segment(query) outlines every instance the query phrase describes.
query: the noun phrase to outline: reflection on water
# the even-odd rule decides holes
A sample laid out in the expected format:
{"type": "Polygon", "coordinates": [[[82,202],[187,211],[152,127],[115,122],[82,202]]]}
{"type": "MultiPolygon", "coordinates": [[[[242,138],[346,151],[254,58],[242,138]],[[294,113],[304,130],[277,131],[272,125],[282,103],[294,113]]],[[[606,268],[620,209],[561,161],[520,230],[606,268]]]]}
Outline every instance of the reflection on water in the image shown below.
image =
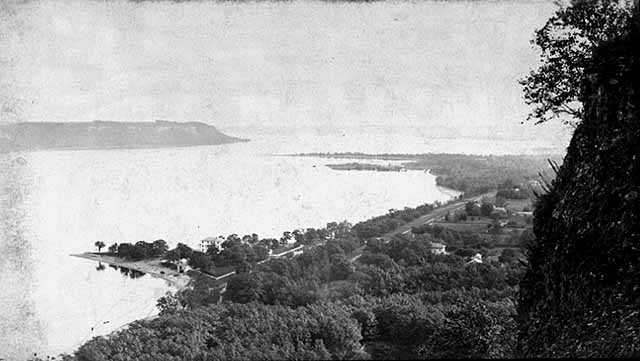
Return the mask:
{"type": "MultiPolygon", "coordinates": [[[[109,265],[109,268],[111,268],[117,271],[119,270],[120,273],[124,276],[132,279],[136,279],[141,277],[145,275],[146,273],[132,269],[127,268],[121,266],[109,265]]],[[[102,271],[106,269],[104,265],[100,262],[99,263],[99,264],[96,268],[97,271],[102,271]]]]}
{"type": "MultiPolygon", "coordinates": [[[[131,269],[125,267],[113,265],[108,265],[108,266],[116,271],[120,270],[120,272],[123,276],[128,277],[132,279],[137,279],[147,274],[145,273],[137,270],[131,269]]],[[[98,264],[95,268],[97,272],[103,271],[106,269],[105,264],[101,263],[103,262],[98,262],[98,264]]]]}

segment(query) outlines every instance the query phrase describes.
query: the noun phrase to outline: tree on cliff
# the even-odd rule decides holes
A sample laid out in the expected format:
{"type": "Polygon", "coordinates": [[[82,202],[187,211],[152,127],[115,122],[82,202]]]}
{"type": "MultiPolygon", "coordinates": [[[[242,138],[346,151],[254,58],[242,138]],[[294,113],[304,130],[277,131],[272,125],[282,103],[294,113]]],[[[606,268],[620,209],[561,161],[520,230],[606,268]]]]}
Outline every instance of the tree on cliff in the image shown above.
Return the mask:
{"type": "Polygon", "coordinates": [[[582,110],[581,86],[584,79],[584,69],[590,61],[593,50],[605,42],[625,34],[631,15],[631,9],[627,2],[616,0],[572,0],[569,6],[561,6],[542,28],[536,31],[533,43],[541,49],[541,65],[519,81],[523,87],[526,104],[534,106],[527,120],[534,120],[537,124],[558,118],[568,124],[574,125],[581,120],[582,110]]]}

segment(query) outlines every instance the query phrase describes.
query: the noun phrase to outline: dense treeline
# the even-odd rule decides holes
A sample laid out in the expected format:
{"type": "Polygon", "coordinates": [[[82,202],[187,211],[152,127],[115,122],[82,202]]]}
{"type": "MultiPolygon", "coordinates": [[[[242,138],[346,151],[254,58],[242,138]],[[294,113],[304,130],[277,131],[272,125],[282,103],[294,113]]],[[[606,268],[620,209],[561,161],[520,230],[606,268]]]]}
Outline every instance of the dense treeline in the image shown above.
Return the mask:
{"type": "Polygon", "coordinates": [[[546,174],[549,178],[551,174],[546,173],[550,168],[547,159],[554,156],[517,156],[513,155],[497,156],[482,156],[439,154],[417,159],[414,163],[408,164],[408,168],[421,169],[429,169],[437,176],[436,181],[438,185],[463,192],[465,196],[475,196],[501,187],[505,182],[509,181],[525,190],[537,187],[535,181],[540,179],[540,173],[546,174]]]}
{"type": "Polygon", "coordinates": [[[124,242],[119,244],[115,243],[108,247],[110,253],[129,260],[139,260],[148,258],[159,257],[165,254],[168,249],[167,243],[163,240],[157,240],[153,242],[138,241],[134,244],[124,242]]]}
{"type": "Polygon", "coordinates": [[[352,228],[356,236],[361,239],[365,239],[374,237],[378,237],[395,230],[400,226],[406,223],[416,219],[424,215],[431,213],[435,207],[439,205],[437,201],[435,204],[426,204],[413,208],[406,207],[404,210],[391,210],[385,215],[375,217],[357,224],[352,228]]]}
{"type": "Polygon", "coordinates": [[[320,303],[295,309],[283,306],[269,306],[254,304],[227,303],[184,310],[164,315],[154,320],[135,323],[126,330],[108,338],[96,338],[78,350],[75,357],[82,361],[115,361],[136,360],[140,361],[171,360],[240,360],[263,359],[305,359],[313,360],[354,358],[359,352],[361,331],[356,321],[351,318],[347,306],[336,303],[320,303]]]}
{"type": "Polygon", "coordinates": [[[200,290],[193,289],[190,296],[168,295],[160,300],[161,316],[155,320],[138,322],[128,329],[107,337],[96,338],[81,347],[76,354],[77,360],[141,360],[164,359],[168,360],[296,358],[311,359],[344,358],[504,357],[511,355],[515,342],[514,297],[522,270],[521,264],[514,260],[489,264],[469,264],[464,256],[432,254],[430,245],[436,238],[426,233],[415,239],[397,238],[388,243],[370,238],[358,260],[353,260],[353,253],[362,248],[363,240],[348,234],[311,248],[298,257],[272,259],[256,266],[252,272],[238,274],[229,281],[222,302],[218,304],[218,288],[200,286],[200,290]]]}

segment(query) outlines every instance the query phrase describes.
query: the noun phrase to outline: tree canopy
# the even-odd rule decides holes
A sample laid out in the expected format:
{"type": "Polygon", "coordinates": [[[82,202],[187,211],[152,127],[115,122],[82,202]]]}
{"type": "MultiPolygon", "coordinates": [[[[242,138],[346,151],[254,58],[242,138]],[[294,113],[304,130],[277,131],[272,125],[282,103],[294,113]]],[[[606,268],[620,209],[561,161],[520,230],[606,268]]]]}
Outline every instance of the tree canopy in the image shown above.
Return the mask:
{"type": "Polygon", "coordinates": [[[631,17],[631,7],[627,1],[611,0],[572,0],[568,6],[561,6],[542,28],[538,29],[532,41],[541,51],[539,67],[519,81],[523,88],[526,103],[534,107],[527,118],[538,124],[553,119],[561,119],[564,123],[573,124],[579,122],[582,114],[582,102],[581,89],[584,78],[584,70],[591,58],[593,50],[602,44],[618,37],[627,31],[627,25],[631,17]]]}

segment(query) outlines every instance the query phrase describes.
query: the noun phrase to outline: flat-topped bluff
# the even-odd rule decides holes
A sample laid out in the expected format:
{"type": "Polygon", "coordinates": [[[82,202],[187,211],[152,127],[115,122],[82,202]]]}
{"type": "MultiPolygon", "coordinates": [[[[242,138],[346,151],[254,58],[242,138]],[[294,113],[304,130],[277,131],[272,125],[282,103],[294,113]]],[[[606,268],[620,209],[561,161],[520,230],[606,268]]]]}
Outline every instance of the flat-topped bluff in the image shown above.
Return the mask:
{"type": "Polygon", "coordinates": [[[106,121],[78,122],[23,122],[0,125],[0,151],[56,149],[93,149],[116,148],[139,148],[214,145],[246,141],[248,140],[225,135],[214,127],[201,122],[179,122],[158,120],[153,122],[128,122],[106,121]]]}

